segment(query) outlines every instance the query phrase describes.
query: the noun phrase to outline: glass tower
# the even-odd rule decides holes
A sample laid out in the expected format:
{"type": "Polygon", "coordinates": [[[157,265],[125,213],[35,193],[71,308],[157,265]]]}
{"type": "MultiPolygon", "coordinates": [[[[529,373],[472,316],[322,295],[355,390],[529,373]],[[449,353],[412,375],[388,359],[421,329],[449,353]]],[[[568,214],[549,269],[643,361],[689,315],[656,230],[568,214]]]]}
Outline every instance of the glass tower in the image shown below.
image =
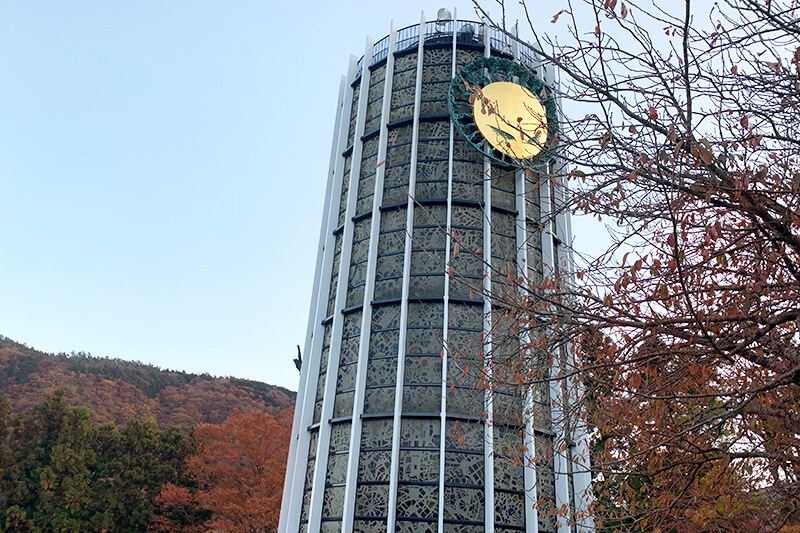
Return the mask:
{"type": "MultiPolygon", "coordinates": [[[[566,244],[571,241],[568,214],[554,209],[564,194],[561,181],[549,178],[556,160],[533,174],[496,163],[458,135],[448,111],[448,91],[461,68],[481,57],[503,57],[531,68],[547,84],[552,85],[552,70],[536,59],[534,53],[479,22],[454,20],[423,21],[396,31],[374,44],[369,38],[363,58],[352,60],[341,86],[311,308],[280,519],[279,533],[334,532],[385,533],[389,531],[422,533],[551,532],[590,531],[590,524],[567,520],[588,506],[587,437],[579,424],[564,424],[563,405],[551,399],[565,395],[557,379],[525,387],[492,384],[488,359],[513,358],[523,352],[529,335],[515,325],[502,301],[522,287],[537,286],[556,269],[572,268],[566,244]]],[[[542,374],[546,379],[554,370],[544,366],[542,374]]]]}

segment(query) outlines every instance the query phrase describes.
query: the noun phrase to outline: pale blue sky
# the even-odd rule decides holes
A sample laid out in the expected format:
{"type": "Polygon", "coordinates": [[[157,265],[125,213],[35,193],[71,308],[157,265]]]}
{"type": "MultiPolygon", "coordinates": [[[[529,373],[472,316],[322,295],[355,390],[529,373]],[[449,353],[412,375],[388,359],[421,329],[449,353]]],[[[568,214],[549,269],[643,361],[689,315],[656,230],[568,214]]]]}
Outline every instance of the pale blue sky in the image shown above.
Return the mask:
{"type": "MultiPolygon", "coordinates": [[[[165,368],[249,378],[297,389],[298,374],[290,360],[304,341],[338,87],[351,54],[362,55],[367,33],[378,39],[388,33],[392,17],[400,27],[418,22],[421,8],[432,18],[441,5],[418,2],[290,2],[198,0],[76,1],[5,0],[0,3],[0,334],[47,352],[76,351],[151,363],[165,368]]],[[[461,18],[476,18],[468,2],[457,6],[461,18]]],[[[541,18],[548,26],[552,12],[541,18]]]]}

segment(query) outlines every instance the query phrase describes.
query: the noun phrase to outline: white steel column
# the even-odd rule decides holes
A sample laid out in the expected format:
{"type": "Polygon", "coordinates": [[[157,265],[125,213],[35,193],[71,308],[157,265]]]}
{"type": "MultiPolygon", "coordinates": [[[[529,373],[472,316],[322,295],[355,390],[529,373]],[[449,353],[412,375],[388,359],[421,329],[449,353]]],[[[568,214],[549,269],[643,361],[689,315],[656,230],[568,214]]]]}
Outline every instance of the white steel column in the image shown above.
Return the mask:
{"type": "MultiPolygon", "coordinates": [[[[553,450],[556,502],[556,508],[568,508],[569,501],[566,456],[564,449],[566,444],[565,425],[564,417],[568,414],[563,405],[562,370],[559,354],[553,353],[553,371],[550,377],[550,391],[553,434],[553,450]]],[[[554,212],[550,189],[550,180],[552,180],[552,166],[549,166],[544,178],[546,182],[540,184],[540,214],[541,224],[544,228],[542,235],[542,250],[543,272],[545,279],[552,279],[556,274],[556,257],[554,244],[555,230],[554,212]]],[[[570,529],[564,517],[558,517],[558,533],[569,533],[570,529]]],[[[551,331],[553,326],[547,326],[551,331]]]]}
{"type": "MultiPolygon", "coordinates": [[[[318,446],[309,516],[308,529],[309,533],[319,531],[321,526],[321,514],[323,503],[331,430],[330,419],[332,415],[335,400],[342,331],[344,318],[341,312],[346,299],[350,260],[352,252],[353,228],[352,218],[354,214],[358,190],[358,184],[363,143],[361,139],[364,129],[369,77],[364,75],[362,68],[357,116],[352,151],[347,204],[344,223],[337,287],[331,330],[332,330],[319,430],[318,446]]],[[[368,36],[366,46],[365,57],[371,57],[373,40],[368,36]]]]}
{"type": "Polygon", "coordinates": [[[333,185],[338,182],[336,172],[340,138],[348,132],[342,130],[345,97],[347,93],[346,79],[343,75],[341,80],[327,182],[311,302],[296,405],[293,422],[282,501],[288,503],[281,506],[278,532],[285,533],[292,523],[291,530],[296,531],[299,526],[299,513],[302,502],[309,441],[309,435],[307,429],[313,415],[314,395],[316,391],[316,380],[309,378],[309,373],[317,369],[320,361],[319,350],[313,350],[314,342],[322,337],[321,317],[328,302],[320,295],[327,295],[330,281],[329,271],[332,262],[333,248],[330,242],[333,198],[337,188],[333,185]]]}
{"type": "MultiPolygon", "coordinates": [[[[523,459],[525,528],[527,533],[538,533],[539,517],[537,475],[535,459],[535,409],[534,403],[535,393],[529,385],[525,391],[523,403],[525,411],[523,419],[524,430],[523,443],[525,450],[522,454],[523,459]]],[[[533,266],[528,264],[528,248],[531,244],[527,230],[527,220],[528,184],[526,179],[532,175],[529,169],[515,171],[515,195],[517,213],[516,224],[517,261],[518,279],[523,279],[518,291],[523,298],[530,294],[529,268],[533,266]]],[[[529,327],[520,332],[520,357],[524,357],[526,353],[530,353],[530,338],[529,327]]],[[[519,63],[520,57],[518,34],[518,23],[513,26],[514,39],[512,45],[514,60],[519,63]]]]}
{"type": "MultiPolygon", "coordinates": [[[[388,136],[387,126],[391,100],[394,59],[394,53],[396,46],[396,26],[392,21],[390,30],[382,99],[379,145],[376,162],[375,191],[374,189],[367,269],[357,367],[352,424],[348,460],[342,529],[343,533],[352,533],[354,518],[362,424],[362,418],[367,370],[369,362],[369,341],[371,332],[372,302],[374,292],[377,255],[380,236],[381,206],[382,201],[388,136]]],[[[372,58],[371,54],[366,56],[362,76],[371,77],[370,65],[366,65],[367,57],[372,58]]]]}
{"type": "MultiPolygon", "coordinates": [[[[486,371],[486,379],[491,385],[492,379],[491,364],[493,343],[492,342],[492,301],[494,296],[492,292],[492,209],[491,164],[488,156],[484,155],[483,189],[484,193],[484,221],[483,225],[484,241],[484,277],[483,281],[484,303],[484,363],[486,371]]],[[[485,483],[484,497],[485,503],[485,525],[486,531],[494,531],[494,497],[493,408],[492,385],[485,390],[486,411],[488,416],[484,426],[484,449],[485,483]]],[[[491,30],[483,19],[484,56],[488,58],[491,54],[490,38],[491,30]]]]}
{"type": "MultiPolygon", "coordinates": [[[[524,505],[526,532],[531,533],[538,533],[538,492],[536,467],[534,459],[535,449],[534,429],[535,425],[534,417],[535,413],[534,404],[535,394],[529,386],[525,392],[524,401],[525,415],[523,419],[525,429],[523,439],[525,450],[522,454],[525,492],[524,497],[524,505]]],[[[528,248],[530,244],[527,232],[527,187],[526,176],[529,170],[518,170],[515,174],[515,186],[517,217],[516,224],[517,252],[517,266],[522,285],[519,289],[520,294],[524,296],[528,295],[530,290],[528,271],[528,248]]],[[[530,352],[530,335],[528,330],[522,330],[520,336],[520,357],[530,352]]]]}
{"type": "Polygon", "coordinates": [[[389,506],[387,524],[387,531],[395,531],[396,520],[399,468],[399,451],[401,428],[402,398],[404,383],[404,373],[408,316],[408,302],[414,209],[414,203],[419,131],[419,115],[421,96],[421,86],[424,51],[425,23],[424,11],[422,12],[419,29],[418,42],[418,54],[412,132],[411,157],[409,173],[409,196],[407,206],[407,224],[404,255],[402,288],[401,293],[401,309],[395,397],[390,477],[389,506]]]}
{"type": "MultiPolygon", "coordinates": [[[[440,439],[439,462],[439,495],[438,518],[438,532],[443,533],[444,529],[445,468],[446,438],[447,425],[446,420],[447,412],[448,348],[449,307],[450,259],[451,242],[453,169],[454,149],[454,126],[451,119],[449,128],[447,197],[445,236],[445,280],[443,298],[443,318],[442,371],[441,378],[442,386],[440,404],[440,439]]],[[[457,35],[456,31],[457,21],[457,11],[454,7],[452,18],[452,38],[451,78],[455,77],[456,73],[457,35]]]]}

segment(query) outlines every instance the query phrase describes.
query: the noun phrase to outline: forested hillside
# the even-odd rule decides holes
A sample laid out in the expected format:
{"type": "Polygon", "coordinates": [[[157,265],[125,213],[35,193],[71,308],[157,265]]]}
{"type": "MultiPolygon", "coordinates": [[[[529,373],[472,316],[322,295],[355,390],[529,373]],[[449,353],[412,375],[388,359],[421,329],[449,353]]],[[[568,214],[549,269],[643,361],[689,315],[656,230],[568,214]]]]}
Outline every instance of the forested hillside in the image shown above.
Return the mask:
{"type": "Polygon", "coordinates": [[[10,397],[12,413],[16,413],[40,403],[57,388],[64,389],[64,399],[71,404],[89,407],[95,414],[94,423],[112,422],[119,426],[136,417],[143,418],[153,417],[161,429],[177,426],[185,431],[199,423],[223,424],[236,409],[242,413],[261,412],[274,414],[294,405],[295,393],[286,389],[254,381],[232,378],[222,378],[161,369],[152,365],[115,359],[95,357],[85,353],[59,354],[46,354],[0,335],[0,394],[10,397]]]}
{"type": "Polygon", "coordinates": [[[213,530],[240,533],[256,531],[273,532],[277,526],[295,394],[285,389],[253,381],[162,370],[151,365],[95,357],[82,353],[49,355],[0,336],[0,530],[17,533],[40,531],[173,532],[199,533],[213,530]]]}

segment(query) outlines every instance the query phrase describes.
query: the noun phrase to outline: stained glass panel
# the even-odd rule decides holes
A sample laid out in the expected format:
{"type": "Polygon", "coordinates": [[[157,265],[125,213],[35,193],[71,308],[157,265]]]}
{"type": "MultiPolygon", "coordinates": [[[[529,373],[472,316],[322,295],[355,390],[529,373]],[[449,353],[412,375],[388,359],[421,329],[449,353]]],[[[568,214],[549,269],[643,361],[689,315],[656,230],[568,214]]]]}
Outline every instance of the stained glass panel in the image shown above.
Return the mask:
{"type": "Polygon", "coordinates": [[[445,487],[444,492],[444,520],[456,520],[478,522],[484,522],[484,491],[480,489],[460,487],[445,487]]]}
{"type": "Polygon", "coordinates": [[[439,476],[439,451],[411,450],[400,450],[399,455],[399,480],[402,482],[438,482],[439,476]]]}
{"type": "Polygon", "coordinates": [[[356,500],[355,515],[363,517],[385,517],[388,513],[388,507],[389,489],[388,485],[360,485],[356,492],[356,500]]]}
{"type": "Polygon", "coordinates": [[[517,492],[507,492],[495,491],[495,523],[499,525],[518,526],[525,526],[524,505],[524,494],[517,492]]]}
{"type": "Polygon", "coordinates": [[[415,95],[417,54],[408,54],[396,58],[394,70],[390,120],[392,122],[412,117],[415,95]]]}
{"type": "Polygon", "coordinates": [[[391,465],[391,450],[381,450],[379,451],[361,451],[358,474],[358,478],[360,482],[389,482],[391,465]]]}
{"type": "Polygon", "coordinates": [[[438,484],[430,486],[410,485],[401,485],[398,487],[397,504],[397,513],[398,519],[403,518],[425,518],[434,519],[438,514],[438,495],[439,489],[438,484]]]}
{"type": "Polygon", "coordinates": [[[404,378],[406,384],[441,384],[442,359],[441,356],[408,356],[405,360],[405,369],[404,378]]]}
{"type": "Polygon", "coordinates": [[[390,417],[385,419],[370,419],[362,421],[361,449],[387,449],[391,448],[394,423],[390,417]]]}
{"type": "Polygon", "coordinates": [[[410,413],[439,413],[441,409],[441,395],[442,391],[441,386],[412,386],[406,385],[403,389],[403,412],[410,413]]]}
{"type": "Polygon", "coordinates": [[[445,484],[470,485],[483,486],[485,482],[484,475],[484,458],[483,454],[463,453],[448,451],[445,454],[445,484]]]}
{"type": "Polygon", "coordinates": [[[343,506],[345,490],[345,486],[339,486],[337,487],[326,487],[324,492],[322,514],[322,518],[331,517],[341,517],[343,513],[343,506]]]}
{"type": "Polygon", "coordinates": [[[394,412],[395,387],[381,388],[367,389],[365,395],[364,412],[370,414],[390,414],[394,412]]]}
{"type": "Polygon", "coordinates": [[[401,448],[429,448],[438,449],[440,441],[440,424],[438,420],[434,419],[403,418],[401,426],[400,444],[401,448]]]}
{"type": "Polygon", "coordinates": [[[446,450],[475,451],[483,451],[484,439],[484,427],[482,423],[475,422],[455,421],[448,421],[446,426],[445,443],[446,450]]]}

